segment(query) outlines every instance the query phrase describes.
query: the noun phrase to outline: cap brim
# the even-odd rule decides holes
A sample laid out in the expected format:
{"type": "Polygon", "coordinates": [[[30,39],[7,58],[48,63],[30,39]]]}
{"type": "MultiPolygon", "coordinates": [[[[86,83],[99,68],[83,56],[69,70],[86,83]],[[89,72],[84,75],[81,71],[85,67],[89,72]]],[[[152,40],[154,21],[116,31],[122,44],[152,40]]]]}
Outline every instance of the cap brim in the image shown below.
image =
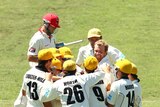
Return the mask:
{"type": "Polygon", "coordinates": [[[70,55],[64,55],[64,58],[74,58],[74,56],[70,55]]]}
{"type": "Polygon", "coordinates": [[[101,35],[89,35],[88,38],[97,37],[101,37],[101,35]]]}

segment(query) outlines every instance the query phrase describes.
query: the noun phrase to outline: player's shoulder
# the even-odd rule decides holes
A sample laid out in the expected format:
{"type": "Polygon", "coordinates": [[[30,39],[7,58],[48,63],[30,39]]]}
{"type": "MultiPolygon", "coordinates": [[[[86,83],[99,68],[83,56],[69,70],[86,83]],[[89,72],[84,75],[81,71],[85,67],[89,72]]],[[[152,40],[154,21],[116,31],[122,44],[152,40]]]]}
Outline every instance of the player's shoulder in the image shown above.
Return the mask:
{"type": "Polygon", "coordinates": [[[31,40],[39,40],[43,38],[43,34],[39,31],[38,31],[32,36],[31,40]]]}
{"type": "Polygon", "coordinates": [[[91,48],[90,44],[83,46],[78,49],[81,51],[85,51],[91,48]]]}

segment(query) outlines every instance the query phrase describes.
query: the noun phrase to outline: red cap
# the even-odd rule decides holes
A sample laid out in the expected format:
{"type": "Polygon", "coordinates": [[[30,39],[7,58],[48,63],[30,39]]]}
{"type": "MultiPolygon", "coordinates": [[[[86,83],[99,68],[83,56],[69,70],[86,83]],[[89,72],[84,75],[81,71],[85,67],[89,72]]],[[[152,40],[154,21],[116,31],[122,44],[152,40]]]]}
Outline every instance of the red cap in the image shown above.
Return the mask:
{"type": "Polygon", "coordinates": [[[57,15],[52,13],[49,13],[43,16],[43,20],[48,23],[53,27],[57,28],[61,27],[59,25],[59,19],[57,15]]]}

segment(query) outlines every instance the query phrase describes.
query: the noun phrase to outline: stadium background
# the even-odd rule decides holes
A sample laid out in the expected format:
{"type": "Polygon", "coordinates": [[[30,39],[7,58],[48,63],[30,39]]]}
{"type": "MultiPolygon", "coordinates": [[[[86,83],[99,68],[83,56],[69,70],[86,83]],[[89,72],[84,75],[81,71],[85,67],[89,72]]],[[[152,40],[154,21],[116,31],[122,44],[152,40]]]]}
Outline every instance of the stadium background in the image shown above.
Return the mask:
{"type": "Polygon", "coordinates": [[[13,1],[9,0],[0,0],[1,4],[0,5],[0,60],[0,106],[3,107],[12,107],[13,103],[19,92],[21,86],[22,80],[24,74],[29,68],[26,55],[29,41],[32,36],[38,29],[42,23],[42,17],[45,13],[50,12],[54,12],[58,14],[60,18],[60,23],[61,27],[58,32],[56,37],[58,41],[68,42],[81,39],[85,40],[82,43],[74,45],[69,46],[72,50],[76,59],[77,54],[79,47],[87,44],[87,34],[88,30],[94,27],[101,29],[104,39],[111,45],[118,48],[125,54],[127,58],[134,62],[138,67],[139,71],[139,75],[143,91],[143,107],[159,107],[160,103],[160,94],[159,90],[160,84],[159,82],[160,78],[160,68],[159,64],[160,60],[160,42],[159,44],[160,36],[160,0],[154,0],[151,1],[147,0],[17,0],[13,1]]]}

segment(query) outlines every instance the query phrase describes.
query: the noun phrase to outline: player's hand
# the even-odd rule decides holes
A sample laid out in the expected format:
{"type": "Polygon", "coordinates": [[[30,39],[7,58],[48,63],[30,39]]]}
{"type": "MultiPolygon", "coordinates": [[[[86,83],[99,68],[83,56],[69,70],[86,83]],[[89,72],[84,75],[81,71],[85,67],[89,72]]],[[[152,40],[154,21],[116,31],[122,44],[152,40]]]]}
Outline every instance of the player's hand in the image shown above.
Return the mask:
{"type": "Polygon", "coordinates": [[[47,71],[46,76],[46,80],[51,81],[52,79],[53,73],[51,72],[48,73],[47,71]]]}
{"type": "Polygon", "coordinates": [[[111,68],[108,64],[105,66],[101,67],[101,69],[105,72],[111,72],[111,68]]]}
{"type": "Polygon", "coordinates": [[[55,81],[61,79],[63,77],[53,76],[52,75],[52,80],[55,81]]]}

